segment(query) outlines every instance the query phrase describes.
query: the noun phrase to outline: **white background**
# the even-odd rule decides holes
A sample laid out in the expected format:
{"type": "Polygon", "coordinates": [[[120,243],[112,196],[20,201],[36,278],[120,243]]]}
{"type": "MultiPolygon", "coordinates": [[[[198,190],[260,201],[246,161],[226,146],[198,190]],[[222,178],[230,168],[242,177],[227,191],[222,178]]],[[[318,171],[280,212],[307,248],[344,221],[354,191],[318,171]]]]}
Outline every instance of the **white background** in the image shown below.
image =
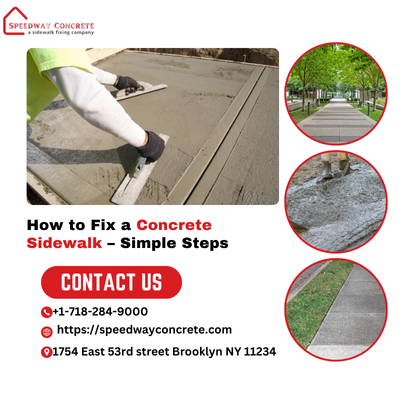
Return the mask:
{"type": "MultiPolygon", "coordinates": [[[[0,6],[3,17],[15,5],[33,22],[95,22],[94,36],[1,36],[2,115],[2,224],[1,247],[2,253],[1,316],[2,332],[1,365],[3,377],[1,399],[3,409],[165,409],[197,409],[346,408],[406,408],[408,319],[408,136],[407,118],[408,12],[395,6],[399,2],[285,2],[285,6],[274,2],[113,2],[109,4],[82,1],[50,2],[6,1],[0,6]],[[31,47],[274,47],[280,51],[280,166],[280,201],[276,206],[148,207],[87,207],[31,206],[26,203],[25,52],[31,47]],[[387,325],[380,339],[372,349],[357,359],[336,363],[317,359],[304,352],[288,333],[284,317],[284,300],[289,286],[297,274],[310,264],[333,256],[311,249],[295,236],[286,219],[283,202],[285,187],[292,173],[306,158],[329,148],[306,137],[298,131],[288,117],[283,100],[283,89],[288,72],[295,60],[308,49],[326,42],[345,42],[362,48],[378,61],[386,77],[389,94],[388,106],[381,122],[369,136],[344,148],[363,157],[376,167],[386,184],[389,202],[385,222],[376,237],[365,246],[344,256],[361,264],[375,274],[386,292],[389,308],[387,325]],[[229,249],[212,252],[205,250],[160,250],[156,252],[121,249],[101,250],[31,250],[26,247],[28,218],[43,221],[64,221],[66,227],[59,235],[62,239],[88,237],[93,232],[73,233],[66,228],[69,219],[86,222],[101,218],[134,223],[141,218],[151,221],[210,221],[214,227],[210,232],[196,235],[202,239],[229,239],[229,249]],[[40,284],[41,275],[48,268],[57,265],[169,265],[178,270],[183,278],[183,288],[175,299],[161,301],[54,301],[43,293],[40,284]],[[46,344],[58,346],[187,347],[276,346],[277,357],[161,358],[43,358],[39,351],[46,344]],[[135,337],[129,336],[93,337],[56,335],[47,341],[40,336],[42,326],[59,323],[78,326],[97,322],[103,325],[176,325],[232,326],[234,334],[226,337],[174,336],[135,337]],[[150,314],[140,322],[129,319],[50,319],[50,324],[40,316],[40,309],[45,306],[148,306],[150,314]]],[[[126,236],[120,231],[98,234],[104,241],[126,236]]],[[[179,241],[186,233],[167,233],[166,237],[179,241]]],[[[143,236],[148,239],[163,236],[154,232],[143,236]]],[[[37,236],[58,236],[45,232],[37,236]]]]}

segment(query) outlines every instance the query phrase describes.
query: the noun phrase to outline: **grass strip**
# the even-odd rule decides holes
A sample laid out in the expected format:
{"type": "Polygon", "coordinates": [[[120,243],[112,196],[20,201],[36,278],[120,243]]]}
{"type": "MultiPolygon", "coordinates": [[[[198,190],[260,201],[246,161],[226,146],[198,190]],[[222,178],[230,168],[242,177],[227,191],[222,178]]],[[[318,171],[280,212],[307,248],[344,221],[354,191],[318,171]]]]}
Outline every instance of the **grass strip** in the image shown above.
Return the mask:
{"type": "MultiPolygon", "coordinates": [[[[383,112],[383,110],[376,109],[374,112],[372,106],[370,109],[370,118],[377,122],[380,118],[383,112]]],[[[368,107],[366,106],[367,107],[362,107],[359,111],[364,114],[367,115],[368,111],[368,107]]]]}
{"type": "MultiPolygon", "coordinates": [[[[305,111],[299,110],[291,111],[290,114],[295,123],[297,124],[308,117],[308,111],[307,107],[305,107],[305,111]]],[[[318,111],[318,109],[311,107],[310,111],[311,115],[316,112],[318,111]]]]}
{"type": "MultiPolygon", "coordinates": [[[[371,105],[370,112],[370,118],[377,122],[380,118],[384,110],[376,109],[376,111],[373,111],[373,107],[371,105]]],[[[366,115],[366,117],[368,113],[368,109],[367,105],[359,109],[356,103],[356,105],[353,107],[358,109],[358,111],[366,115]]],[[[353,106],[353,104],[349,104],[352,106],[353,106]]]]}
{"type": "Polygon", "coordinates": [[[307,348],[318,330],[325,316],[354,265],[353,263],[341,260],[334,260],[327,265],[311,282],[306,285],[304,289],[287,304],[286,309],[286,313],[288,325],[291,332],[294,337],[302,347],[307,348]]]}

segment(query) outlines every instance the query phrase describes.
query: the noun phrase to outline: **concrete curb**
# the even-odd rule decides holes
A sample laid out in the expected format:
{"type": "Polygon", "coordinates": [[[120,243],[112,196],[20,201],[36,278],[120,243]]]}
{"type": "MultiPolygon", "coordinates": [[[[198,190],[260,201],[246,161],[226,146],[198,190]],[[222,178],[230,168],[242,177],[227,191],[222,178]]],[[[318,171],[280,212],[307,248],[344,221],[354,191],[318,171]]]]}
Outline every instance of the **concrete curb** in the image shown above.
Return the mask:
{"type": "Polygon", "coordinates": [[[299,288],[290,293],[289,294],[286,303],[289,303],[300,291],[304,289],[305,286],[312,280],[324,269],[325,269],[332,260],[328,260],[324,265],[320,267],[312,274],[310,278],[308,278],[304,284],[299,288]]]}

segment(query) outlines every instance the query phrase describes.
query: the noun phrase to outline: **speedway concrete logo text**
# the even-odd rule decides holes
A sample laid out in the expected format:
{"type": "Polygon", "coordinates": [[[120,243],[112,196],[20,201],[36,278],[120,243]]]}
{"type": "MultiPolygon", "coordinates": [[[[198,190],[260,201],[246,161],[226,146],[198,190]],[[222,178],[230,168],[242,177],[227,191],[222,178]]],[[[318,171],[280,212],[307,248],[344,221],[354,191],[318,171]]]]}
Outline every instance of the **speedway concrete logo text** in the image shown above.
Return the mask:
{"type": "Polygon", "coordinates": [[[29,21],[27,16],[17,7],[13,7],[3,18],[3,33],[6,35],[22,35],[26,34],[31,35],[52,34],[79,35],[94,35],[94,23],[86,22],[35,22],[29,21]]]}

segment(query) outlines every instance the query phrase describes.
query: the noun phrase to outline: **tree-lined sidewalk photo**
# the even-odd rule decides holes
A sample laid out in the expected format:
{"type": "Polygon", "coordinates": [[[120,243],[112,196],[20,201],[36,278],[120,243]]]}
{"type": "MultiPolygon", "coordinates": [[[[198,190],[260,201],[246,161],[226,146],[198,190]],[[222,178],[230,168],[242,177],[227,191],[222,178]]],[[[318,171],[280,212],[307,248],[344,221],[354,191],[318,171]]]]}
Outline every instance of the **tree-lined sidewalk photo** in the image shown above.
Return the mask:
{"type": "Polygon", "coordinates": [[[286,99],[288,111],[292,120],[304,134],[320,142],[336,144],[353,142],[369,133],[381,118],[383,114],[387,99],[387,90],[385,78],[376,61],[363,51],[358,48],[345,44],[325,44],[309,51],[297,60],[289,73],[286,86],[286,99]]]}

